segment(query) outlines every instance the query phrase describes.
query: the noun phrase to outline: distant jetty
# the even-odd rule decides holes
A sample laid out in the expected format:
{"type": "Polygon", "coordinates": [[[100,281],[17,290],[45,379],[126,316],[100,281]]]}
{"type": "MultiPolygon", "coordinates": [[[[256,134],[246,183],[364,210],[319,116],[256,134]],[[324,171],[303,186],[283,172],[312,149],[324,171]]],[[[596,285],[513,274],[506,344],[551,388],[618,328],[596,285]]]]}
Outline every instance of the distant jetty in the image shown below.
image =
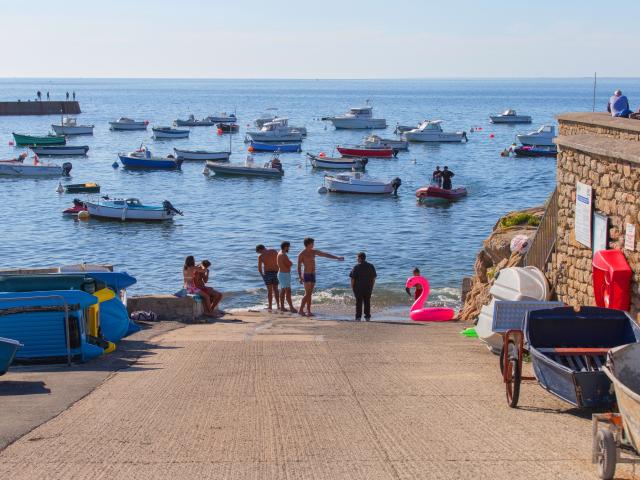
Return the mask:
{"type": "Polygon", "coordinates": [[[16,116],[39,115],[81,114],[80,104],[76,101],[15,101],[13,102],[0,102],[0,116],[16,116]]]}

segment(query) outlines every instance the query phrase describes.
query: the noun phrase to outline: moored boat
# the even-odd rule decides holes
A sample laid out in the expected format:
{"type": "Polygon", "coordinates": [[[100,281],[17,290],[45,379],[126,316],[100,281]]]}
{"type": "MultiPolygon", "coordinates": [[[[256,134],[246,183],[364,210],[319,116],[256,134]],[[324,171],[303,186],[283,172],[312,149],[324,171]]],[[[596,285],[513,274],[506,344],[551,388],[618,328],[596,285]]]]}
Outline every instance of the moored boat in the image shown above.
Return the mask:
{"type": "Polygon", "coordinates": [[[183,215],[169,201],[165,200],[162,205],[148,205],[142,204],[140,200],[136,198],[128,198],[126,199],[102,199],[98,201],[88,201],[84,202],[91,217],[114,219],[125,221],[162,221],[171,220],[176,214],[183,215]]]}
{"type": "Polygon", "coordinates": [[[398,151],[404,151],[408,150],[409,142],[405,140],[399,139],[388,139],[382,138],[377,135],[370,135],[365,138],[363,143],[365,147],[372,148],[384,148],[382,147],[392,148],[398,151]]]}
{"type": "Polygon", "coordinates": [[[32,146],[28,147],[33,151],[34,154],[41,156],[82,156],[86,155],[89,149],[89,146],[65,145],[48,145],[46,146],[32,146]]]}
{"type": "Polygon", "coordinates": [[[442,124],[442,120],[424,120],[418,127],[403,133],[403,137],[408,141],[413,142],[460,142],[467,141],[467,137],[466,132],[462,131],[456,132],[444,132],[441,125],[442,124]]]}
{"type": "Polygon", "coordinates": [[[196,150],[186,150],[174,148],[175,155],[178,160],[199,161],[205,161],[209,160],[218,161],[228,161],[231,153],[230,151],[218,151],[196,150]]]}
{"type": "Polygon", "coordinates": [[[277,157],[273,158],[270,162],[265,163],[263,166],[259,166],[254,163],[253,157],[249,156],[244,164],[230,164],[207,161],[206,167],[217,175],[248,176],[255,176],[276,178],[280,178],[285,174],[281,163],[277,157]]]}
{"type": "Polygon", "coordinates": [[[277,107],[271,107],[266,109],[266,111],[260,115],[260,117],[255,120],[254,123],[255,126],[260,129],[267,123],[272,121],[277,118],[277,107]]]}
{"type": "Polygon", "coordinates": [[[298,142],[302,141],[304,135],[300,130],[288,125],[288,119],[284,118],[278,118],[270,122],[265,123],[259,131],[250,131],[246,133],[246,135],[250,141],[263,142],[298,142]]]}
{"type": "Polygon", "coordinates": [[[64,186],[65,193],[100,193],[100,185],[94,182],[84,182],[86,183],[72,184],[68,184],[64,186]]]}
{"type": "Polygon", "coordinates": [[[173,139],[188,138],[190,133],[189,130],[178,129],[171,127],[152,127],[153,134],[155,139],[173,139]]]}
{"type": "Polygon", "coordinates": [[[227,114],[226,112],[222,112],[215,115],[209,115],[206,119],[215,123],[229,124],[233,124],[237,123],[237,118],[235,113],[227,114]]]}
{"type": "Polygon", "coordinates": [[[453,201],[466,197],[467,193],[466,187],[462,186],[452,189],[446,189],[433,185],[419,188],[416,192],[416,196],[418,200],[423,202],[430,201],[453,201]]]}
{"type": "Polygon", "coordinates": [[[145,147],[128,154],[119,154],[118,156],[123,166],[130,168],[153,169],[180,169],[183,160],[175,158],[171,155],[164,157],[157,157],[153,156],[148,148],[145,147]]]}
{"type": "Polygon", "coordinates": [[[396,195],[397,191],[401,184],[400,178],[395,178],[389,181],[386,181],[370,177],[359,172],[352,172],[335,175],[326,175],[324,178],[324,187],[330,192],[348,193],[369,194],[391,194],[396,195]]]}
{"type": "Polygon", "coordinates": [[[87,210],[85,203],[81,200],[77,198],[73,198],[73,205],[63,210],[62,214],[66,216],[78,216],[82,212],[87,210]]]}
{"type": "Polygon", "coordinates": [[[527,123],[531,123],[532,119],[531,116],[525,115],[518,115],[515,110],[511,109],[506,109],[503,113],[489,116],[491,123],[498,124],[506,124],[527,123]]]}
{"type": "Polygon", "coordinates": [[[7,372],[15,357],[16,352],[23,346],[19,341],[2,337],[0,337],[0,375],[3,375],[7,372]]]}
{"type": "Polygon", "coordinates": [[[73,117],[64,117],[59,125],[57,124],[52,124],[51,126],[54,131],[57,135],[92,135],[93,133],[94,125],[81,125],[77,124],[77,120],[73,117]]]}
{"type": "Polygon", "coordinates": [[[328,157],[323,154],[315,155],[308,153],[307,154],[313,168],[319,169],[354,170],[365,170],[366,165],[368,162],[368,158],[348,157],[328,157]]]}
{"type": "Polygon", "coordinates": [[[290,152],[301,152],[301,142],[290,142],[276,143],[262,142],[250,141],[249,151],[264,152],[275,152],[279,153],[290,152]]]}
{"type": "Polygon", "coordinates": [[[551,125],[543,125],[536,131],[525,134],[520,134],[516,135],[517,140],[524,146],[541,146],[556,147],[552,140],[556,137],[555,126],[551,125]]]}
{"type": "Polygon", "coordinates": [[[525,157],[556,157],[558,152],[556,146],[536,146],[525,145],[512,148],[516,156],[525,157]]]}
{"type": "Polygon", "coordinates": [[[209,116],[202,119],[196,119],[192,113],[186,120],[182,119],[177,119],[172,123],[176,126],[181,127],[189,126],[187,127],[206,126],[213,126],[216,122],[211,120],[209,116]]]}
{"type": "Polygon", "coordinates": [[[109,122],[111,130],[116,131],[144,130],[146,130],[149,122],[147,121],[138,121],[125,117],[120,117],[118,120],[109,122]]]}
{"type": "Polygon", "coordinates": [[[385,129],[387,125],[385,118],[374,118],[372,107],[368,105],[363,107],[351,107],[348,112],[342,115],[321,118],[323,120],[331,122],[336,129],[385,129]]]}
{"type": "Polygon", "coordinates": [[[336,148],[339,153],[344,156],[349,157],[381,158],[392,158],[397,152],[393,148],[387,147],[367,147],[359,145],[360,146],[337,146],[336,148]]]}
{"type": "Polygon", "coordinates": [[[27,154],[22,154],[19,158],[10,160],[0,160],[0,176],[32,177],[53,176],[69,176],[72,166],[71,162],[66,162],[61,165],[40,162],[36,156],[31,164],[24,163],[27,154]]]}
{"type": "Polygon", "coordinates": [[[53,145],[66,145],[66,140],[65,136],[61,135],[54,135],[50,134],[46,136],[37,136],[13,133],[14,141],[17,146],[30,146],[53,145]]]}
{"type": "Polygon", "coordinates": [[[216,124],[218,131],[218,133],[237,133],[239,130],[239,125],[234,123],[218,123],[216,124]]]}

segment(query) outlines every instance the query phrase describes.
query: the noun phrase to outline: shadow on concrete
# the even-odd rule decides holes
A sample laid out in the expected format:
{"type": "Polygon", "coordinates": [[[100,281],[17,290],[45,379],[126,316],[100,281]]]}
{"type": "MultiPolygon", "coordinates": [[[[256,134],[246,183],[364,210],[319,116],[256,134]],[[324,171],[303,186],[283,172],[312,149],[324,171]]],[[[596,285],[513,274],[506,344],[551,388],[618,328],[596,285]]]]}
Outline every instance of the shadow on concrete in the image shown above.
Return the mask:
{"type": "Polygon", "coordinates": [[[43,394],[48,394],[52,392],[43,381],[0,381],[0,396],[32,395],[43,394]]]}
{"type": "Polygon", "coordinates": [[[604,412],[604,410],[586,409],[575,408],[559,409],[555,409],[542,407],[528,406],[519,406],[515,409],[537,413],[543,413],[561,415],[570,415],[587,420],[591,420],[593,413],[599,413],[604,412]]]}

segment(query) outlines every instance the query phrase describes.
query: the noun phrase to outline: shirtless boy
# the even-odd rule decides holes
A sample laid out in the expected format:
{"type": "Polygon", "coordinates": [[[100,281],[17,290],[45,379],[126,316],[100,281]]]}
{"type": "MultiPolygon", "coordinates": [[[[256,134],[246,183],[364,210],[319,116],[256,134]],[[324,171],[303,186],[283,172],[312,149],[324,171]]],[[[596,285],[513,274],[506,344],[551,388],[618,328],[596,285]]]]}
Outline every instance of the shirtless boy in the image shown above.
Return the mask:
{"type": "Polygon", "coordinates": [[[261,244],[256,246],[256,251],[259,255],[258,260],[258,270],[263,279],[268,291],[268,310],[272,312],[272,307],[273,297],[275,297],[276,307],[280,306],[278,287],[278,252],[274,249],[268,249],[263,245],[261,244]]]}
{"type": "Polygon", "coordinates": [[[300,315],[305,316],[304,310],[305,304],[307,309],[306,316],[313,316],[311,312],[311,307],[313,290],[316,282],[315,256],[328,258],[340,261],[344,261],[344,257],[337,256],[314,249],[314,239],[308,237],[304,239],[304,249],[298,256],[297,270],[300,282],[304,285],[305,293],[299,310],[298,311],[300,315]]]}
{"type": "Polygon", "coordinates": [[[286,312],[285,305],[285,297],[288,303],[291,313],[297,313],[297,311],[292,304],[291,291],[291,271],[292,263],[288,256],[288,254],[290,247],[290,242],[284,241],[281,245],[281,249],[277,256],[278,272],[278,282],[280,286],[280,302],[279,307],[282,312],[286,312]]]}

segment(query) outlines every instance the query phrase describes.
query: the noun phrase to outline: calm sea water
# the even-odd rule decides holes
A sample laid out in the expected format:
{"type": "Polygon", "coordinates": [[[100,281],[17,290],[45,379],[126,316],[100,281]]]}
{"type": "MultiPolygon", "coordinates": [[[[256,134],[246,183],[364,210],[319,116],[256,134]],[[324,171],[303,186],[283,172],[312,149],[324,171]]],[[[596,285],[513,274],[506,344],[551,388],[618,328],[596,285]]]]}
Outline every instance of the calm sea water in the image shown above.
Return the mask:
{"type": "MultiPolygon", "coordinates": [[[[415,265],[419,266],[433,285],[432,299],[454,305],[458,302],[460,278],[471,273],[475,256],[498,217],[508,211],[541,204],[552,190],[555,179],[555,159],[527,159],[501,158],[499,152],[514,140],[514,134],[554,121],[554,113],[592,109],[592,78],[565,80],[409,80],[387,81],[178,80],[0,80],[0,96],[5,100],[34,98],[36,90],[49,91],[55,100],[74,89],[83,111],[78,121],[96,125],[94,136],[73,138],[69,143],[90,145],[88,158],[73,158],[72,182],[97,181],[110,196],[137,196],[147,203],[158,203],[167,198],[186,215],[163,225],[99,221],[78,222],[60,215],[74,196],[54,192],[59,180],[0,179],[0,213],[4,225],[0,250],[0,263],[3,268],[86,262],[111,264],[138,277],[133,293],[172,292],[181,288],[181,264],[188,253],[213,262],[213,286],[227,293],[226,308],[260,304],[265,291],[256,269],[255,244],[277,247],[283,239],[291,241],[294,257],[306,236],[315,237],[317,248],[348,258],[344,263],[321,259],[318,268],[319,301],[342,308],[348,296],[348,274],[358,251],[365,250],[380,273],[375,308],[406,308],[405,280],[415,265]],[[232,137],[233,161],[242,162],[245,157],[244,131],[262,111],[273,106],[294,125],[305,125],[308,130],[304,151],[332,153],[336,144],[359,143],[364,131],[336,131],[318,118],[343,112],[370,99],[376,115],[386,118],[390,128],[376,133],[391,137],[394,124],[416,124],[424,118],[443,119],[445,130],[466,130],[479,125],[484,130],[470,134],[468,144],[414,145],[394,160],[371,160],[367,173],[382,178],[400,177],[403,183],[398,198],[317,194],[324,175],[307,166],[304,153],[281,155],[286,175],[280,180],[205,177],[201,163],[186,163],[181,172],[137,172],[111,168],[118,152],[131,151],[144,142],[158,155],[170,154],[173,147],[227,149],[230,136],[217,136],[214,128],[192,128],[189,140],[153,141],[150,132],[110,132],[107,121],[123,116],[149,120],[151,124],[166,125],[193,112],[198,117],[221,111],[237,111],[242,132],[232,137]],[[467,186],[470,196],[459,202],[441,207],[417,206],[413,191],[427,182],[435,165],[448,165],[456,174],[454,183],[467,186]],[[512,107],[535,118],[531,126],[490,126],[487,115],[512,107]]],[[[44,135],[59,118],[51,117],[0,117],[0,158],[13,158],[23,150],[8,145],[12,131],[44,135]]],[[[636,80],[613,81],[599,80],[597,107],[602,108],[613,90],[619,87],[634,100],[640,100],[640,88],[636,80]]],[[[269,154],[255,154],[257,162],[268,161],[269,154]]]]}

